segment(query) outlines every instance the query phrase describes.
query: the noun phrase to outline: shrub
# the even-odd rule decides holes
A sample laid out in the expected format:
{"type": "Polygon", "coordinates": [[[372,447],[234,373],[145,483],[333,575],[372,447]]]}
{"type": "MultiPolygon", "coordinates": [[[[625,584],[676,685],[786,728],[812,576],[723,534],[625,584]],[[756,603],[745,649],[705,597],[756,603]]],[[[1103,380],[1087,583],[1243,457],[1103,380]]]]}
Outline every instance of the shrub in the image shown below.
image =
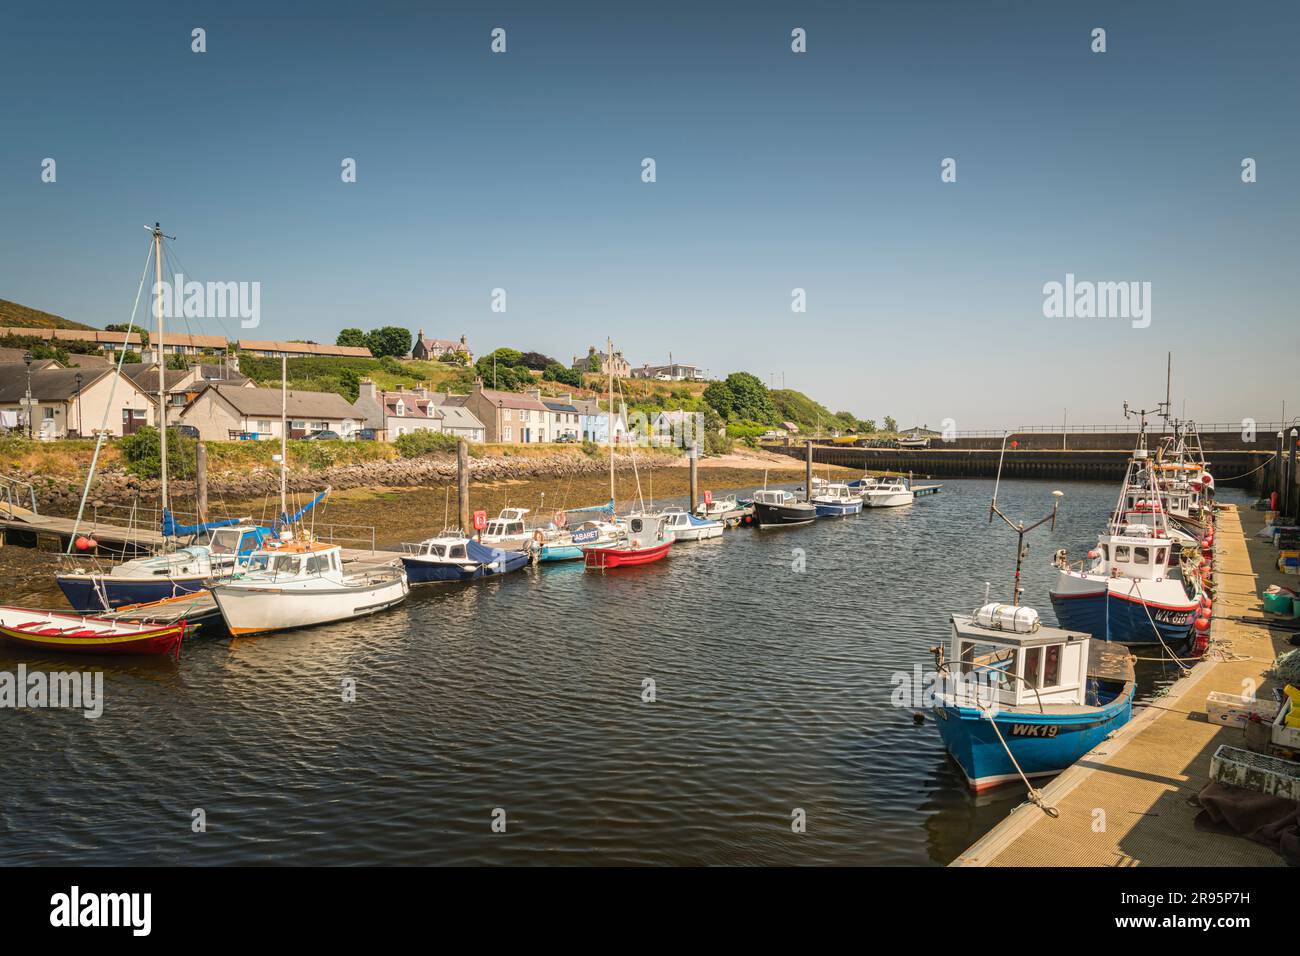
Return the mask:
{"type": "Polygon", "coordinates": [[[401,435],[396,438],[394,444],[402,457],[413,458],[451,453],[455,453],[458,443],[458,436],[450,433],[420,430],[401,435]]]}
{"type": "MultiPolygon", "coordinates": [[[[161,451],[158,429],[147,425],[132,435],[124,437],[119,444],[125,469],[130,473],[142,479],[158,479],[161,475],[161,451]]],[[[181,478],[193,477],[195,472],[195,440],[182,435],[174,428],[168,428],[168,468],[170,477],[181,478]]]]}

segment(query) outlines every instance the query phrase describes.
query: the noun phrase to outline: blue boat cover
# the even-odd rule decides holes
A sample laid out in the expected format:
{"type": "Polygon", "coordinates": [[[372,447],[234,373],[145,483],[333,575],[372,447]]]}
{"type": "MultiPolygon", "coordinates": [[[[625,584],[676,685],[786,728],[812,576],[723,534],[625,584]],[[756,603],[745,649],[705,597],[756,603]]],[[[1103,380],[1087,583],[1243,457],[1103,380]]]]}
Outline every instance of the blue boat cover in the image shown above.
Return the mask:
{"type": "Polygon", "coordinates": [[[241,523],[241,519],[228,519],[191,525],[181,525],[176,523],[174,516],[170,509],[165,508],[163,512],[162,527],[162,534],[166,537],[178,537],[194,535],[210,530],[237,525],[241,523]]]}
{"type": "Polygon", "coordinates": [[[500,549],[487,547],[472,539],[467,539],[466,546],[467,557],[481,564],[492,564],[498,562],[504,562],[508,557],[510,553],[500,549]]]}
{"type": "Polygon", "coordinates": [[[284,527],[290,526],[313,508],[329,494],[328,488],[327,490],[319,494],[302,508],[291,516],[287,515],[281,515],[277,520],[277,525],[284,527]]]}
{"type": "Polygon", "coordinates": [[[695,527],[715,526],[721,523],[714,520],[700,518],[688,513],[687,517],[690,524],[695,527]]]}

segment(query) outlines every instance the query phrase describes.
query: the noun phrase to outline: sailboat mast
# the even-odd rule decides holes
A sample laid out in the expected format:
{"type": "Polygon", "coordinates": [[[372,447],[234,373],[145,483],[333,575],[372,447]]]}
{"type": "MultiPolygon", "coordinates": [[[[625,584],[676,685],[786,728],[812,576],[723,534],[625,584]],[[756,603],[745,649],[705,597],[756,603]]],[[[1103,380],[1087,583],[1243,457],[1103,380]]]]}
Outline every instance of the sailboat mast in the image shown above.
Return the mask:
{"type": "Polygon", "coordinates": [[[610,449],[610,487],[611,505],[616,515],[617,511],[615,504],[615,465],[614,461],[615,449],[614,443],[615,433],[614,391],[613,384],[613,360],[614,356],[612,344],[612,338],[607,338],[608,354],[607,370],[608,374],[609,400],[609,426],[608,430],[610,449]]]}
{"type": "Polygon", "coordinates": [[[164,341],[164,314],[162,294],[162,250],[161,243],[163,235],[157,221],[153,230],[155,266],[155,307],[157,326],[158,392],[161,484],[160,489],[161,508],[165,509],[169,506],[168,483],[167,432],[167,410],[165,380],[164,341]]]}
{"type": "Polygon", "coordinates": [[[287,355],[282,354],[282,370],[281,393],[282,406],[281,423],[280,501],[282,514],[287,515],[287,497],[286,490],[287,468],[287,355]]]}

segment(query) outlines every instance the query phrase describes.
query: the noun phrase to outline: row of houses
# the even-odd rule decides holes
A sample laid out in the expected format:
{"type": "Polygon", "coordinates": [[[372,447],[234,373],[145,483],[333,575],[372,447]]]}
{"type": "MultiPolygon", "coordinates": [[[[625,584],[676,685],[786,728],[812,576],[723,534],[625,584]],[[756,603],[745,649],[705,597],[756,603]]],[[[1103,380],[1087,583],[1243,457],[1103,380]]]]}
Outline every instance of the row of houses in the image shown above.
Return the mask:
{"type": "MultiPolygon", "coordinates": [[[[281,358],[331,357],[352,358],[372,358],[369,348],[311,343],[242,339],[231,341],[223,336],[203,335],[178,332],[165,332],[162,351],[166,355],[198,356],[208,353],[226,353],[232,346],[236,352],[246,352],[260,357],[281,358]]],[[[128,333],[117,331],[0,327],[0,337],[9,335],[35,338],[53,345],[76,343],[94,346],[101,351],[112,354],[126,350],[139,352],[157,360],[158,349],[155,341],[142,348],[143,340],[139,332],[128,333]]]]}
{"type": "MultiPolygon", "coordinates": [[[[66,369],[51,359],[30,362],[0,362],[0,427],[25,431],[48,439],[104,433],[120,437],[160,423],[158,392],[163,393],[168,424],[187,426],[203,440],[279,439],[281,433],[282,395],[278,388],[262,388],[227,365],[197,364],[186,370],[163,369],[160,389],[158,364],[125,365],[119,378],[113,365],[66,369]]],[[[335,432],[344,439],[367,438],[391,441],[415,431],[443,432],[475,442],[527,444],[563,441],[592,441],[625,440],[627,426],[617,415],[611,430],[611,416],[593,400],[541,396],[539,388],[520,393],[490,390],[477,383],[470,394],[434,392],[422,387],[382,390],[373,382],[364,380],[355,403],[334,392],[289,390],[283,398],[289,438],[302,438],[321,431],[335,432]]]]}

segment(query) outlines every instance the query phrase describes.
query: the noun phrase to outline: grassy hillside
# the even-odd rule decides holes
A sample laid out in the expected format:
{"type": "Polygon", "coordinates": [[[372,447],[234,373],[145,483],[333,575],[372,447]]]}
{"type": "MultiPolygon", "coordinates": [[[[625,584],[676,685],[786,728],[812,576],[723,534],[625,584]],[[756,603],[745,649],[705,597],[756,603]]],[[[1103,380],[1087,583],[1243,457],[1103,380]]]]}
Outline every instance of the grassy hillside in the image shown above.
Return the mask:
{"type": "MultiPolygon", "coordinates": [[[[472,372],[443,362],[403,361],[393,359],[314,357],[287,359],[287,374],[290,387],[310,391],[334,391],[351,399],[355,397],[355,385],[360,378],[372,379],[381,389],[393,389],[400,384],[408,387],[423,383],[433,390],[469,391],[473,381],[472,372]]],[[[245,353],[240,355],[240,371],[262,386],[279,386],[282,365],[279,359],[256,357],[245,353]]]]}
{"type": "Polygon", "coordinates": [[[30,308],[8,300],[0,299],[0,327],[21,327],[25,328],[90,330],[91,326],[71,321],[57,315],[30,308]]]}

